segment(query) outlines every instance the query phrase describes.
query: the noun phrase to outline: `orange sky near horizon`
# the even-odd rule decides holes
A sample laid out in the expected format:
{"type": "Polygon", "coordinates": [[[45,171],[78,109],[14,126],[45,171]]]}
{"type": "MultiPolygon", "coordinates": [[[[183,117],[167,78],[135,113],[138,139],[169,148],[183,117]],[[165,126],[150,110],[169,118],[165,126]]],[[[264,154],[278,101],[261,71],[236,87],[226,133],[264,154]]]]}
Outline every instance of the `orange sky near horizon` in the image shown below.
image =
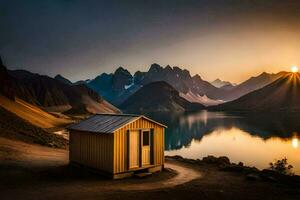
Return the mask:
{"type": "MultiPolygon", "coordinates": [[[[119,58],[118,63],[125,63],[125,68],[127,62],[129,66],[149,66],[151,63],[156,62],[163,66],[169,65],[174,66],[178,66],[188,69],[192,75],[199,74],[204,80],[212,81],[218,78],[236,83],[240,83],[253,76],[257,76],[263,72],[273,73],[277,73],[281,71],[290,71],[292,66],[297,66],[300,62],[300,44],[299,31],[288,29],[284,29],[284,26],[275,26],[263,24],[259,25],[255,25],[255,30],[250,27],[231,26],[215,27],[221,29],[222,33],[211,29],[209,34],[200,34],[188,39],[159,48],[155,48],[145,52],[145,51],[123,59],[119,58]]],[[[132,67],[130,71],[133,73],[137,70],[142,70],[137,67],[132,67]]]]}
{"type": "Polygon", "coordinates": [[[120,3],[96,1],[89,2],[85,1],[68,2],[64,1],[52,1],[26,2],[0,4],[1,23],[0,52],[5,65],[10,69],[24,69],[37,73],[53,76],[60,74],[73,81],[92,79],[104,72],[109,73],[113,72],[120,66],[129,70],[132,74],[137,71],[147,71],[152,63],[157,63],[163,66],[177,66],[190,71],[191,75],[199,74],[204,80],[212,81],[218,78],[235,83],[240,83],[263,72],[274,73],[282,71],[290,71],[291,66],[300,64],[300,1],[286,0],[274,0],[270,1],[254,0],[216,0],[212,1],[202,0],[192,0],[178,1],[170,0],[133,3],[124,0],[120,3]]]}

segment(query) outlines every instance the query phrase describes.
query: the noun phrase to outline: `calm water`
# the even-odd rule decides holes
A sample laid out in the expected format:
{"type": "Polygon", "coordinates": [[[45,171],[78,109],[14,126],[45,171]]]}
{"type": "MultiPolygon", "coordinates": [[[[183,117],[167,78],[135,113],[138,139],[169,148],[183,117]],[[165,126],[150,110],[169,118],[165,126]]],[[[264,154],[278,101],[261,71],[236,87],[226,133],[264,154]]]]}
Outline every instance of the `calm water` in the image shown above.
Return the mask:
{"type": "Polygon", "coordinates": [[[180,155],[187,158],[198,159],[208,155],[221,156],[228,156],[232,162],[237,162],[241,161],[248,166],[255,166],[260,169],[267,168],[270,162],[278,159],[287,158],[288,162],[294,166],[293,172],[300,175],[300,114],[253,114],[249,115],[241,114],[232,114],[217,112],[202,111],[197,113],[174,115],[164,113],[148,114],[151,117],[164,123],[170,127],[166,130],[165,141],[165,155],[180,155]]]}

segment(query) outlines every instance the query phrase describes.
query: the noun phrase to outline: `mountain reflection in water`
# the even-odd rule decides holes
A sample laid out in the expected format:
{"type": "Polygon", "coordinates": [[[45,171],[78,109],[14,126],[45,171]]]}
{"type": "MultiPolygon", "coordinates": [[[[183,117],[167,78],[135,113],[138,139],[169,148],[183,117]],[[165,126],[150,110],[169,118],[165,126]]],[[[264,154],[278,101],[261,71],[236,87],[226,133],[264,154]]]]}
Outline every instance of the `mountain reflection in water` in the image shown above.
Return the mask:
{"type": "Polygon", "coordinates": [[[220,156],[225,156],[229,157],[231,161],[236,162],[240,161],[247,165],[255,166],[261,169],[268,167],[268,164],[272,161],[286,157],[289,163],[294,166],[294,172],[300,175],[300,134],[300,113],[255,113],[249,114],[200,111],[199,113],[171,114],[169,113],[153,113],[147,115],[169,126],[165,135],[165,155],[180,155],[187,158],[200,159],[205,156],[209,155],[220,156]]]}

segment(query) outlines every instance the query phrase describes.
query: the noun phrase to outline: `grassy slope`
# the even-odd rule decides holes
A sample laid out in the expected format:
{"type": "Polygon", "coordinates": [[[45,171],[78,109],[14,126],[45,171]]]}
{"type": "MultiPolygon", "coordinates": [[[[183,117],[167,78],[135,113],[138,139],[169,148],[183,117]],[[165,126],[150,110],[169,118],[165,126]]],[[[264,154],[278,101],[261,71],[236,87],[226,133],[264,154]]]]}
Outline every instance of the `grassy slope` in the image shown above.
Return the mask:
{"type": "Polygon", "coordinates": [[[16,140],[20,140],[29,143],[34,143],[47,146],[53,147],[66,148],[67,146],[68,141],[62,137],[48,132],[43,129],[39,127],[35,126],[14,114],[0,107],[0,136],[3,137],[12,139],[16,140]]]}
{"type": "Polygon", "coordinates": [[[31,123],[32,124],[41,128],[49,128],[53,127],[62,126],[72,122],[71,120],[63,119],[58,118],[44,111],[39,108],[28,103],[20,99],[16,98],[16,101],[13,101],[1,95],[0,96],[0,106],[4,108],[6,110],[31,123]]]}
{"type": "Polygon", "coordinates": [[[86,109],[91,113],[119,113],[120,111],[120,110],[109,103],[107,101],[103,100],[101,102],[97,102],[93,100],[93,99],[88,96],[83,96],[83,101],[86,105],[86,109]]]}

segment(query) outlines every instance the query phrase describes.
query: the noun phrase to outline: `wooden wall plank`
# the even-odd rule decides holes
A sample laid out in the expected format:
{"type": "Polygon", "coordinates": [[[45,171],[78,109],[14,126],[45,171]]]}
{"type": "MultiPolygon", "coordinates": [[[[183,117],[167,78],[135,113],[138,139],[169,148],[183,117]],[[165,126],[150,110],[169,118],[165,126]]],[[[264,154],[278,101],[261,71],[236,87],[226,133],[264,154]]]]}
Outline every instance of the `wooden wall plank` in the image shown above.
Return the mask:
{"type": "Polygon", "coordinates": [[[114,173],[121,173],[126,171],[127,169],[128,154],[127,147],[127,136],[126,132],[129,130],[136,129],[149,129],[153,128],[154,130],[154,150],[153,148],[154,156],[154,164],[157,165],[163,165],[164,163],[164,128],[156,124],[145,119],[141,118],[141,119],[129,124],[122,128],[118,130],[114,133],[114,155],[113,153],[114,159],[114,173]]]}
{"type": "Polygon", "coordinates": [[[70,161],[72,161],[94,168],[99,169],[103,171],[112,172],[114,171],[113,161],[114,157],[113,155],[114,149],[114,139],[113,134],[97,134],[93,133],[81,132],[71,131],[70,136],[71,140],[69,149],[72,151],[70,158],[70,161]]]}

